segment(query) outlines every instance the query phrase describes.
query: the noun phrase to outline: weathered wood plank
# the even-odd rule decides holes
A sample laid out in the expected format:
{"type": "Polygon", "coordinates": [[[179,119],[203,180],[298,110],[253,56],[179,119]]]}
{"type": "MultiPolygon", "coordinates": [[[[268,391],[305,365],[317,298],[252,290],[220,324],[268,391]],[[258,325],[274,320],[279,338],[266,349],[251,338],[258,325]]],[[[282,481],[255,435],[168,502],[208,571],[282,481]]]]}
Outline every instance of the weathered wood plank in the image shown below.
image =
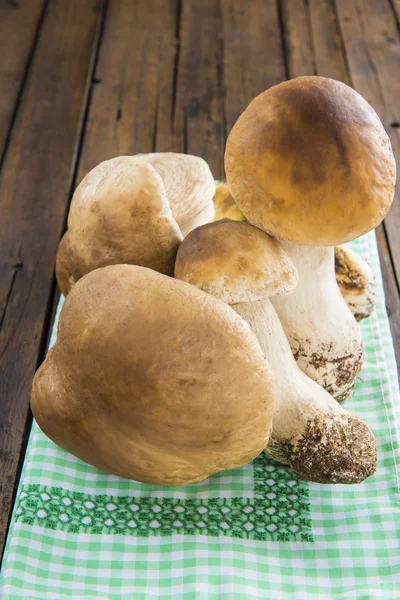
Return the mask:
{"type": "MultiPolygon", "coordinates": [[[[400,96],[400,36],[394,14],[388,0],[336,0],[338,15],[347,54],[353,85],[373,106],[383,122],[390,137],[397,162],[400,165],[400,109],[398,100],[400,96]]],[[[397,280],[400,281],[400,193],[398,188],[391,211],[385,219],[385,225],[389,245],[397,280]]]]}
{"type": "Polygon", "coordinates": [[[101,161],[116,155],[155,151],[177,151],[200,155],[209,163],[216,177],[221,176],[225,133],[220,65],[222,61],[221,25],[218,4],[211,0],[205,0],[200,3],[194,0],[137,0],[136,4],[129,0],[116,0],[110,5],[96,76],[97,83],[93,93],[79,174],[79,179],[101,161]]]}
{"type": "Polygon", "coordinates": [[[303,75],[316,75],[334,78],[349,83],[349,77],[340,32],[338,27],[335,8],[330,0],[283,0],[283,7],[284,39],[288,61],[289,77],[295,77],[303,75]]]}
{"type": "Polygon", "coordinates": [[[223,24],[224,58],[224,78],[226,94],[225,98],[227,134],[237,119],[252,99],[263,91],[287,78],[286,63],[280,31],[280,15],[278,11],[278,4],[272,0],[255,0],[251,2],[234,0],[221,0],[223,24]]]}
{"type": "Polygon", "coordinates": [[[226,137],[223,92],[223,53],[222,24],[219,3],[214,0],[183,0],[180,27],[180,47],[176,101],[173,127],[184,132],[184,151],[192,154],[199,155],[207,161],[215,177],[221,178],[223,171],[223,155],[226,137]]]}
{"type": "Polygon", "coordinates": [[[0,0],[0,97],[0,157],[2,156],[8,135],[17,100],[24,78],[26,68],[33,47],[43,8],[45,4],[44,0],[21,0],[17,2],[12,2],[8,0],[0,0]]]}
{"type": "Polygon", "coordinates": [[[385,296],[386,309],[388,314],[393,341],[398,373],[400,378],[400,308],[399,291],[394,273],[394,269],[385,232],[383,225],[380,225],[376,230],[376,234],[383,280],[385,296]]]}
{"type": "Polygon", "coordinates": [[[100,162],[117,155],[152,152],[164,131],[170,144],[163,150],[183,151],[183,132],[174,137],[172,129],[174,67],[177,50],[175,37],[177,25],[177,0],[114,0],[109,6],[95,78],[96,83],[93,89],[80,166],[78,180],[100,162]]]}
{"type": "Polygon", "coordinates": [[[284,41],[285,45],[288,64],[289,77],[317,74],[313,46],[313,42],[309,10],[307,0],[282,0],[282,21],[284,41]]]}
{"type": "Polygon", "coordinates": [[[3,548],[7,525],[25,439],[31,382],[42,353],[42,342],[46,334],[47,317],[52,295],[55,252],[62,229],[69,196],[83,113],[92,68],[93,50],[99,30],[103,3],[98,0],[53,0],[49,5],[7,151],[0,179],[0,221],[2,225],[0,240],[0,297],[4,301],[0,321],[0,371],[1,391],[0,414],[0,553],[3,548]]]}
{"type": "Polygon", "coordinates": [[[349,79],[340,31],[337,25],[337,18],[335,8],[331,0],[309,0],[309,8],[316,67],[317,74],[321,76],[333,78],[349,84],[349,79]]]}

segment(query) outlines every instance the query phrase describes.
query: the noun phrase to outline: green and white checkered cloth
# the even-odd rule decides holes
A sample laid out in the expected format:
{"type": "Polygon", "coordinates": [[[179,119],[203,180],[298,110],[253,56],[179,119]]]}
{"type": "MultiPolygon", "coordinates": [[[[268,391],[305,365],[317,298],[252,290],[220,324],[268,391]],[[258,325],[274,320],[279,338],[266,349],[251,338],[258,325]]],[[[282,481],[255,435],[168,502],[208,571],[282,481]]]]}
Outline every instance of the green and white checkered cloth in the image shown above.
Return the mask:
{"type": "Polygon", "coordinates": [[[0,584],[0,599],[5,600],[56,600],[185,599],[189,600],[268,599],[400,599],[400,581],[399,418],[395,416],[400,404],[393,348],[385,307],[376,241],[373,232],[350,244],[370,261],[378,282],[377,308],[373,316],[361,324],[365,350],[365,364],[354,395],[344,405],[365,419],[374,431],[378,443],[379,461],[377,473],[364,483],[352,486],[310,484],[297,479],[287,468],[261,456],[243,468],[215,475],[205,482],[187,487],[165,488],[132,482],[108,475],[84,463],[55,446],[34,424],[30,438],[8,537],[0,584]]]}

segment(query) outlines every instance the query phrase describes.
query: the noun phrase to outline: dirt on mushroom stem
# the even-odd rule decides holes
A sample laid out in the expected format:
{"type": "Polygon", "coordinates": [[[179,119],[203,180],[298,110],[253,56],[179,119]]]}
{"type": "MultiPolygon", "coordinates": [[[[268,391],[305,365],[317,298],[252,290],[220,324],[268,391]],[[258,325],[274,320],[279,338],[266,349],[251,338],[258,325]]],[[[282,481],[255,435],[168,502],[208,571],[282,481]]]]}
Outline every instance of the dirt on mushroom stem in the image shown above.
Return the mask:
{"type": "Polygon", "coordinates": [[[254,302],[236,304],[231,307],[247,321],[256,335],[276,378],[276,405],[273,422],[272,433],[265,451],[268,456],[291,467],[296,474],[304,479],[320,483],[358,483],[373,474],[376,468],[377,456],[375,439],[367,424],[357,416],[345,410],[320,386],[304,374],[298,367],[278,317],[269,299],[265,298],[254,302]]]}

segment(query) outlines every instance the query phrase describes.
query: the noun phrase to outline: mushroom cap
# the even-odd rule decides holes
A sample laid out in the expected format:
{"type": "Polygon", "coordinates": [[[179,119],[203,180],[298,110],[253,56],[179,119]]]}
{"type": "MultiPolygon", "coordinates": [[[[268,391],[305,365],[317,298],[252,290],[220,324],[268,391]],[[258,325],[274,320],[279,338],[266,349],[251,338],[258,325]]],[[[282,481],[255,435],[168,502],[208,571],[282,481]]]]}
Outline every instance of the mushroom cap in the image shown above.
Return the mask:
{"type": "Polygon", "coordinates": [[[161,177],[150,164],[130,156],[121,156],[101,163],[86,175],[74,193],[68,217],[68,256],[72,277],[76,281],[92,270],[114,264],[126,263],[147,267],[166,274],[172,274],[177,249],[183,237],[172,215],[161,177]]]}
{"type": "Polygon", "coordinates": [[[281,295],[291,293],[297,284],[297,271],[292,261],[277,241],[249,223],[224,219],[197,228],[188,235],[179,247],[175,265],[175,277],[189,283],[229,304],[254,301],[266,296],[281,295]]]}
{"type": "Polygon", "coordinates": [[[61,312],[57,340],[34,378],[31,401],[33,413],[40,427],[56,443],[81,459],[115,475],[161,485],[180,485],[199,481],[218,471],[242,466],[259,454],[267,443],[274,409],[274,380],[257,340],[247,324],[229,306],[185,283],[144,268],[130,265],[116,265],[93,271],[74,285],[61,312]]]}
{"type": "Polygon", "coordinates": [[[225,157],[227,181],[236,202],[249,221],[279,239],[297,244],[329,246],[352,240],[374,228],[381,222],[390,207],[394,193],[396,169],[390,141],[375,111],[358,93],[343,83],[331,79],[307,76],[298,78],[276,85],[255,98],[236,122],[228,138],[225,157]]]}
{"type": "Polygon", "coordinates": [[[179,153],[168,152],[160,153],[139,154],[138,158],[147,161],[155,168],[162,178],[173,215],[181,230],[184,235],[196,227],[213,219],[214,213],[213,197],[215,192],[215,182],[209,166],[201,157],[179,153]]]}

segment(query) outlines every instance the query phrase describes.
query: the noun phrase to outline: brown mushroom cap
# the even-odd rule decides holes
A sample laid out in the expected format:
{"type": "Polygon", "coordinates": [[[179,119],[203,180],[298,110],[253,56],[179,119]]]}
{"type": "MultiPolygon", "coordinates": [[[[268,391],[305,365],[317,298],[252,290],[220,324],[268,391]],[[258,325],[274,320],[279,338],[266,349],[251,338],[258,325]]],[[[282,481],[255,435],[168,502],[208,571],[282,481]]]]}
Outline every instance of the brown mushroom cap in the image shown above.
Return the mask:
{"type": "Polygon", "coordinates": [[[73,278],[76,282],[84,275],[95,269],[114,264],[124,263],[144,266],[172,276],[177,249],[182,238],[181,232],[172,215],[161,177],[149,163],[130,156],[122,156],[104,162],[96,167],[85,177],[76,190],[71,205],[68,220],[68,258],[73,278]]]}
{"type": "Polygon", "coordinates": [[[274,407],[274,386],[273,377],[256,338],[246,323],[229,306],[185,283],[144,268],[130,265],[116,265],[93,271],[74,285],[61,312],[57,341],[34,378],[31,402],[34,415],[39,425],[52,440],[81,459],[110,473],[144,482],[165,485],[180,485],[199,481],[220,470],[235,468],[248,462],[261,452],[267,443],[274,407]]]}
{"type": "Polygon", "coordinates": [[[236,122],[228,138],[225,159],[227,180],[234,199],[249,221],[279,239],[303,245],[334,245],[352,240],[374,228],[381,222],[389,209],[393,198],[395,181],[395,163],[389,139],[375,111],[358,93],[343,83],[322,77],[300,77],[275,86],[255,98],[236,122]]]}
{"type": "Polygon", "coordinates": [[[184,235],[197,226],[212,220],[214,213],[213,197],[215,192],[215,182],[209,166],[206,161],[197,156],[179,153],[168,152],[160,153],[139,154],[138,158],[147,161],[155,168],[162,178],[173,215],[181,230],[184,235]]]}
{"type": "Polygon", "coordinates": [[[277,241],[249,223],[224,219],[197,228],[188,235],[179,247],[175,265],[175,277],[189,283],[229,304],[259,300],[263,297],[291,293],[297,284],[297,271],[290,258],[277,241]]]}

